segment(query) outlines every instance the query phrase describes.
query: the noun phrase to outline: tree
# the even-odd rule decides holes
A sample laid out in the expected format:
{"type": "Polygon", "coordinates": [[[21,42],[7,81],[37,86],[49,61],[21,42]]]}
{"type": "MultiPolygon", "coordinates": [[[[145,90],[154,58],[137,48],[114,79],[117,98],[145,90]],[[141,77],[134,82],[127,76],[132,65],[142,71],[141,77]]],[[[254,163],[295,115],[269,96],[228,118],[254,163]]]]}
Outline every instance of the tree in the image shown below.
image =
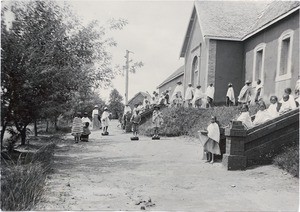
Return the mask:
{"type": "Polygon", "coordinates": [[[1,123],[3,127],[1,134],[1,146],[3,139],[4,132],[8,122],[14,122],[17,129],[21,134],[22,139],[21,144],[25,144],[26,134],[26,129],[29,123],[43,117],[49,117],[55,119],[63,112],[69,110],[73,106],[69,104],[77,97],[84,98],[89,98],[95,88],[109,85],[115,74],[112,69],[112,58],[109,52],[110,47],[116,46],[116,42],[111,38],[105,36],[107,30],[116,29],[120,29],[128,23],[124,20],[110,20],[108,27],[100,27],[95,20],[86,26],[83,26],[67,5],[61,6],[57,5],[54,1],[39,1],[21,2],[15,1],[11,9],[15,16],[10,29],[7,28],[5,21],[5,11],[10,8],[3,7],[1,13],[1,36],[2,56],[1,65],[2,69],[1,76],[1,123]]]}
{"type": "Polygon", "coordinates": [[[113,89],[110,94],[109,103],[108,108],[109,106],[109,109],[112,113],[112,117],[116,119],[117,119],[123,115],[124,105],[122,102],[123,101],[123,97],[120,94],[117,89],[113,89]]]}

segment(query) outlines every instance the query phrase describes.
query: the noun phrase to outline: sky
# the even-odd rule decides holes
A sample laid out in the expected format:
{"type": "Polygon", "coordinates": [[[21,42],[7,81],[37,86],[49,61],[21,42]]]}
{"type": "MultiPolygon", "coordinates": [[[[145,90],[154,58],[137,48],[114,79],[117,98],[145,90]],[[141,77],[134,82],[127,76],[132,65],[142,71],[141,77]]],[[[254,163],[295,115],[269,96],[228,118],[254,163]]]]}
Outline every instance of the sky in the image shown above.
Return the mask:
{"type": "MultiPolygon", "coordinates": [[[[128,97],[131,98],[140,91],[152,93],[156,88],[163,81],[184,63],[183,58],[179,58],[180,52],[191,14],[194,1],[142,1],[105,1],[101,0],[75,1],[68,1],[73,7],[75,11],[84,22],[88,22],[92,20],[99,20],[103,22],[112,18],[116,19],[121,18],[126,19],[129,23],[120,31],[114,31],[112,35],[119,45],[111,50],[114,64],[125,65],[125,57],[126,49],[135,53],[130,55],[130,59],[134,61],[141,61],[145,64],[139,71],[134,74],[129,74],[129,92],[128,97]]],[[[112,82],[110,89],[100,89],[99,94],[107,102],[111,89],[116,88],[124,98],[125,90],[125,76],[117,76],[112,82]]]]}

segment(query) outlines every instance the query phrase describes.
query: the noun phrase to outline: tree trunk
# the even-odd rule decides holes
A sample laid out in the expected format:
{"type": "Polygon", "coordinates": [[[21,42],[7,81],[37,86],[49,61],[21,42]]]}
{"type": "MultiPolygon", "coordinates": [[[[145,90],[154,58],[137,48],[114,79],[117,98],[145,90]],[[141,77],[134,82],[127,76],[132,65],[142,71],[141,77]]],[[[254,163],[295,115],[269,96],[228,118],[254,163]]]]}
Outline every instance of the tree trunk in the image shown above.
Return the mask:
{"type": "Polygon", "coordinates": [[[49,126],[49,122],[50,121],[46,120],[46,131],[48,134],[49,126]]]}
{"type": "Polygon", "coordinates": [[[34,134],[36,138],[38,135],[37,125],[37,121],[35,119],[34,124],[34,134]]]}
{"type": "Polygon", "coordinates": [[[26,143],[26,129],[27,125],[25,125],[20,132],[21,134],[21,145],[25,145],[26,143]]]}
{"type": "Polygon", "coordinates": [[[5,131],[6,131],[7,123],[5,122],[6,123],[2,123],[1,137],[1,149],[3,149],[3,142],[5,131]]]}

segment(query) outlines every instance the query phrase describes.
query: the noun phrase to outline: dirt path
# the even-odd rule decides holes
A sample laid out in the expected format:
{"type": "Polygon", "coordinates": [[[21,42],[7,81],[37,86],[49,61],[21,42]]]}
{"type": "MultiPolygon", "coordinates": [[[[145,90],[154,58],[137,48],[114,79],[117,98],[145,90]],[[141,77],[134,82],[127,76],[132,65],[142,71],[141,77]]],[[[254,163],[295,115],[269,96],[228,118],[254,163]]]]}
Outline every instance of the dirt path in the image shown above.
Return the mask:
{"type": "Polygon", "coordinates": [[[176,138],[164,138],[158,141],[154,141],[146,137],[140,137],[140,141],[130,141],[130,134],[125,134],[116,127],[117,122],[112,122],[110,129],[110,135],[105,137],[101,136],[101,131],[93,132],[89,143],[74,144],[69,135],[65,143],[60,144],[55,159],[54,174],[50,175],[47,184],[45,198],[34,210],[93,210],[97,211],[120,210],[140,210],[143,205],[151,198],[151,204],[147,203],[146,210],[165,211],[179,210],[184,211],[276,211],[281,210],[296,211],[298,207],[298,179],[294,178],[273,166],[264,166],[243,171],[226,171],[220,163],[208,164],[201,160],[202,156],[202,150],[198,141],[194,139],[180,137],[176,138]]]}

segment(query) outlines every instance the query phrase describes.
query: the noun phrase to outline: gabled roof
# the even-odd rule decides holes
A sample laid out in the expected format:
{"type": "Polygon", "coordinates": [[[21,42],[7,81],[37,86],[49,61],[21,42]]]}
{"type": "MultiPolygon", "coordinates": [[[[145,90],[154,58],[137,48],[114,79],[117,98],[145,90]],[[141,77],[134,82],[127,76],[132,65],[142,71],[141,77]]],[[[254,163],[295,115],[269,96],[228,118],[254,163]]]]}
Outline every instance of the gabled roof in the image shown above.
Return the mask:
{"type": "MultiPolygon", "coordinates": [[[[215,39],[241,41],[257,33],[260,29],[273,21],[275,21],[280,17],[299,6],[299,1],[283,1],[278,0],[274,1],[195,1],[194,8],[190,19],[189,26],[195,18],[195,14],[197,14],[201,30],[204,37],[209,37],[215,39]]],[[[180,57],[184,57],[189,37],[191,33],[192,27],[188,27],[183,45],[181,50],[180,57]]]]}
{"type": "Polygon", "coordinates": [[[128,102],[129,105],[131,101],[132,101],[140,94],[145,97],[146,96],[148,97],[146,98],[151,98],[151,95],[145,92],[138,92],[138,93],[134,95],[135,96],[131,98],[128,102]]]}
{"type": "Polygon", "coordinates": [[[183,65],[174,72],[165,80],[159,85],[158,84],[157,89],[159,89],[161,87],[174,79],[175,79],[180,76],[184,74],[184,65],[183,65]]]}

